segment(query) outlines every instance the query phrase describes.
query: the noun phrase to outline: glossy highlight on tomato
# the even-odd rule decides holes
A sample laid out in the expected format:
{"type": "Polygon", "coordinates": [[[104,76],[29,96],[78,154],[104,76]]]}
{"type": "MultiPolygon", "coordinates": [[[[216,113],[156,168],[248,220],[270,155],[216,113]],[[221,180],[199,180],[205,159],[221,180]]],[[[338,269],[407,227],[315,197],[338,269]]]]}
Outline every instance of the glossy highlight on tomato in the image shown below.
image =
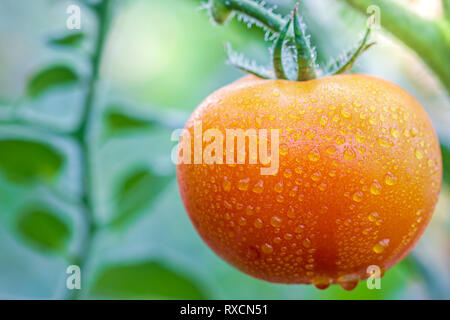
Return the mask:
{"type": "MultiPolygon", "coordinates": [[[[333,76],[307,81],[265,80],[252,76],[245,77],[213,93],[196,110],[186,124],[186,128],[192,135],[194,121],[202,121],[203,129],[280,129],[279,169],[276,175],[260,175],[261,164],[178,164],[177,171],[180,193],[192,223],[206,244],[227,262],[251,276],[272,282],[313,284],[321,290],[337,282],[346,290],[354,289],[360,279],[368,278],[366,270],[369,265],[377,265],[383,270],[389,269],[409,253],[421,236],[430,220],[439,194],[442,175],[442,165],[438,140],[427,114],[417,101],[405,91],[393,83],[371,76],[354,74],[333,76]]],[[[203,147],[209,144],[203,140],[203,147]]]]}

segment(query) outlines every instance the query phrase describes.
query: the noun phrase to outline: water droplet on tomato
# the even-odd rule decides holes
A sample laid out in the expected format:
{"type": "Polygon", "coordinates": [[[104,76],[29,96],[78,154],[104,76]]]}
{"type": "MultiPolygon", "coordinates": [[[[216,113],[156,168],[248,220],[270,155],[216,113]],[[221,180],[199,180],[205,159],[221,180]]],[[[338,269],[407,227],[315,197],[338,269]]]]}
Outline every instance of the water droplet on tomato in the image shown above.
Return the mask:
{"type": "Polygon", "coordinates": [[[331,280],[329,277],[323,276],[317,276],[312,279],[312,284],[318,289],[322,290],[326,289],[330,286],[331,282],[331,280]]]}

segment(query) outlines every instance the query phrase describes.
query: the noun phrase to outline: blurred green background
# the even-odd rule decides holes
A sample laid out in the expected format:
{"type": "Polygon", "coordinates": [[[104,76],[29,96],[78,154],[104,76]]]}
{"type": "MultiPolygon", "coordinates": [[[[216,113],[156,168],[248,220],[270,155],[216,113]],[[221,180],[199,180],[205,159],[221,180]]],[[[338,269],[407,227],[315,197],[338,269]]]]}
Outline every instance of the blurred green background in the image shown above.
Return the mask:
{"type": "MultiPolygon", "coordinates": [[[[364,281],[351,293],[334,286],[322,292],[311,286],[273,284],[254,279],[230,267],[207,248],[191,226],[180,199],[170,155],[174,143],[170,138],[173,129],[182,127],[189,114],[211,92],[240,77],[242,73],[225,64],[224,41],[262,63],[269,61],[268,42],[264,42],[264,32],[254,27],[249,29],[235,20],[225,26],[212,26],[205,10],[198,10],[202,1],[188,0],[118,0],[114,3],[92,107],[89,137],[92,223],[86,224],[83,150],[73,132],[77,128],[91,83],[89,54],[94,51],[98,17],[80,1],[46,0],[0,0],[0,299],[57,299],[74,298],[73,292],[66,289],[66,267],[75,262],[82,264],[83,283],[77,298],[298,299],[450,299],[450,192],[448,172],[433,219],[412,255],[393,268],[383,277],[381,290],[368,290],[364,281]],[[65,37],[77,33],[66,29],[67,7],[73,3],[81,6],[83,36],[65,37]]],[[[448,92],[420,56],[385,31],[379,31],[376,37],[378,44],[362,56],[353,71],[380,76],[400,85],[420,101],[432,119],[443,146],[445,166],[450,166],[450,106],[448,92]]],[[[336,55],[356,42],[367,18],[340,0],[305,0],[303,12],[318,51],[319,63],[324,64],[327,57],[336,55]]],[[[437,19],[443,15],[440,0],[403,0],[402,4],[427,19],[437,19]]],[[[278,12],[287,13],[295,1],[268,1],[278,5],[278,12]]]]}

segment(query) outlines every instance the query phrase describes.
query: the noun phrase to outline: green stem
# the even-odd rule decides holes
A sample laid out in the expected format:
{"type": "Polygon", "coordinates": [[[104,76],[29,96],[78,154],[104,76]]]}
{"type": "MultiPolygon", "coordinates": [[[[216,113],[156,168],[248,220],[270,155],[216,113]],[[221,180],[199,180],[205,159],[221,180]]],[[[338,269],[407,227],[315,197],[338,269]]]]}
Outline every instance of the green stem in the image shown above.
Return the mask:
{"type": "Polygon", "coordinates": [[[282,59],[282,51],[284,42],[288,31],[292,21],[292,19],[288,20],[288,21],[280,32],[278,37],[276,41],[275,42],[273,52],[273,65],[275,74],[278,80],[279,79],[288,79],[285,72],[282,59]]]}
{"type": "MultiPolygon", "coordinates": [[[[368,7],[374,5],[380,8],[382,26],[409,47],[415,51],[434,72],[450,92],[450,27],[448,22],[443,19],[434,21],[425,19],[417,15],[395,1],[385,0],[344,0],[348,4],[365,14],[368,7]]],[[[449,0],[443,0],[444,7],[448,13],[449,0]]]]}
{"type": "MultiPolygon", "coordinates": [[[[83,188],[82,193],[82,202],[85,208],[85,214],[86,234],[83,240],[79,256],[75,259],[74,263],[80,267],[82,274],[82,289],[86,283],[85,270],[84,269],[90,256],[93,240],[98,230],[95,223],[93,191],[92,184],[93,180],[92,176],[92,148],[90,138],[90,126],[94,113],[94,103],[96,95],[97,82],[109,24],[109,15],[112,1],[108,0],[102,0],[95,8],[95,12],[97,16],[98,26],[97,37],[93,54],[91,58],[91,76],[89,81],[88,90],[79,127],[74,136],[79,141],[81,156],[81,166],[83,171],[82,184],[83,188]]],[[[81,290],[74,290],[71,297],[72,299],[76,299],[80,297],[81,290]]]]}
{"type": "MultiPolygon", "coordinates": [[[[256,20],[264,25],[268,29],[274,33],[279,33],[281,29],[282,29],[286,22],[284,19],[265,8],[261,5],[249,0],[212,0],[212,3],[219,3],[221,6],[245,15],[256,20]]],[[[219,23],[224,22],[221,20],[215,20],[219,23]]]]}
{"type": "Polygon", "coordinates": [[[299,15],[298,10],[299,6],[297,2],[293,13],[294,33],[295,41],[297,52],[298,73],[297,78],[298,81],[308,80],[316,78],[315,63],[315,57],[309,41],[306,34],[304,27],[299,15]]]}

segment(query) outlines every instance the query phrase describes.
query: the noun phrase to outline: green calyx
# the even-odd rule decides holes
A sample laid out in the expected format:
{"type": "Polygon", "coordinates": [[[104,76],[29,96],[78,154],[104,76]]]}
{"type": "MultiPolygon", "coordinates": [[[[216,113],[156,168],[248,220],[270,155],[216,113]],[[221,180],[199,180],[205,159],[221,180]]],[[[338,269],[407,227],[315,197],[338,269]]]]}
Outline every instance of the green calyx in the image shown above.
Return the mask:
{"type": "Polygon", "coordinates": [[[320,68],[316,63],[316,56],[315,49],[310,42],[310,37],[306,31],[306,26],[299,12],[299,4],[297,3],[289,18],[283,18],[261,4],[251,0],[208,0],[208,9],[213,21],[218,24],[225,24],[235,13],[245,22],[263,28],[274,36],[274,41],[272,57],[273,70],[261,67],[247,59],[241,54],[234,52],[227,44],[228,63],[241,70],[265,79],[282,79],[295,81],[304,81],[314,79],[320,74],[326,76],[340,74],[350,70],[358,57],[375,43],[368,43],[372,25],[372,21],[368,26],[364,35],[356,46],[337,59],[324,68],[320,68]],[[292,70],[285,70],[286,60],[295,61],[294,72],[286,72],[292,70]],[[292,76],[295,72],[296,77],[292,76]]]}

